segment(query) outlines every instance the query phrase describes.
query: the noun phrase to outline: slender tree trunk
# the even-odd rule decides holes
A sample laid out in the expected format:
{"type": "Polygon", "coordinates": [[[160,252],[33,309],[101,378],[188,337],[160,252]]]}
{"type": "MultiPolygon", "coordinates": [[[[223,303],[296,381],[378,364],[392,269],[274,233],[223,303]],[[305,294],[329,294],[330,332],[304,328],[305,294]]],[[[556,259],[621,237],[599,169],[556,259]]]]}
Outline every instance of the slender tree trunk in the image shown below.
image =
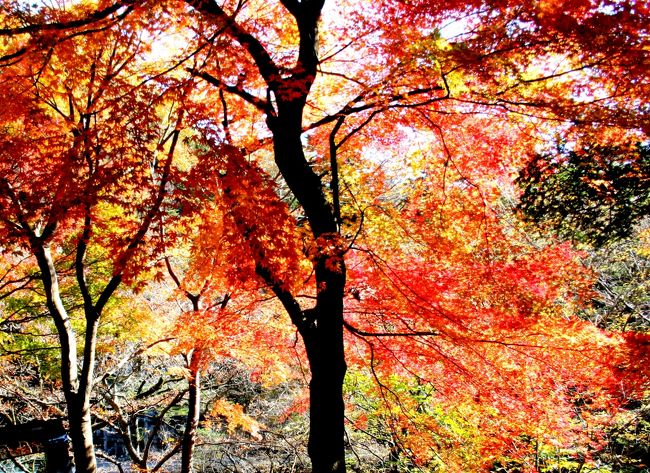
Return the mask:
{"type": "Polygon", "coordinates": [[[189,394],[188,405],[188,409],[185,432],[184,432],[182,448],[181,468],[180,473],[192,473],[193,469],[193,456],[196,439],[196,431],[198,426],[200,415],[200,401],[201,377],[199,367],[202,353],[200,349],[196,349],[191,355],[190,364],[189,394]]]}
{"type": "Polygon", "coordinates": [[[97,326],[96,322],[88,324],[87,328],[85,353],[92,352],[93,356],[86,360],[81,381],[79,376],[78,365],[76,336],[62,301],[58,283],[58,278],[50,250],[37,240],[32,247],[40,269],[49,312],[55,323],[60,344],[62,387],[66,401],[69,423],[69,430],[74,456],[77,473],[95,473],[97,468],[92,436],[92,429],[89,398],[90,387],[88,383],[92,378],[92,367],[88,365],[94,362],[94,341],[97,326]],[[92,342],[89,347],[88,343],[89,335],[92,342]]]}
{"type": "Polygon", "coordinates": [[[76,467],[77,472],[92,473],[97,471],[96,457],[94,448],[90,404],[90,394],[92,390],[94,381],[94,370],[96,351],[98,323],[98,317],[92,310],[86,314],[86,326],[83,364],[77,393],[71,394],[71,398],[68,402],[69,427],[76,467]]]}

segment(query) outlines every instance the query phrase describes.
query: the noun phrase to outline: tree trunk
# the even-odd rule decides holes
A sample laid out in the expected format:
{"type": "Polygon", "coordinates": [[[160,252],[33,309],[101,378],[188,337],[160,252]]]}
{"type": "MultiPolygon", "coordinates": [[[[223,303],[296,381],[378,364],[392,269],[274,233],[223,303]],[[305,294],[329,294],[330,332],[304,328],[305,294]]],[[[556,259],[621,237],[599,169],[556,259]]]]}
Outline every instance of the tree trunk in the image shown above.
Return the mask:
{"type": "Polygon", "coordinates": [[[97,467],[93,441],[92,427],[90,411],[90,405],[87,399],[80,399],[74,394],[70,394],[66,393],[69,423],[69,433],[73,449],[76,471],[78,473],[96,473],[97,467]]]}
{"type": "Polygon", "coordinates": [[[345,442],[343,385],[346,369],[343,335],[343,293],[345,282],[345,268],[341,259],[338,270],[329,269],[333,267],[324,260],[317,264],[316,271],[320,289],[318,293],[316,306],[314,312],[314,324],[303,336],[311,369],[310,394],[310,433],[308,447],[314,473],[345,473],[345,442]]]}
{"type": "Polygon", "coordinates": [[[310,395],[310,430],[308,446],[308,451],[312,464],[312,472],[317,473],[340,473],[345,472],[345,461],[343,384],[346,368],[342,344],[342,339],[336,340],[330,336],[316,335],[316,340],[306,343],[311,368],[310,395]]]}
{"type": "MultiPolygon", "coordinates": [[[[304,153],[302,138],[302,121],[304,108],[312,85],[317,74],[319,61],[317,50],[318,22],[325,0],[282,1],[283,5],[294,18],[299,32],[299,43],[297,63],[286,77],[286,67],[278,67],[264,45],[214,1],[186,0],[188,4],[212,18],[247,51],[267,85],[268,100],[244,98],[265,112],[267,124],[273,136],[274,159],[283,178],[302,208],[316,242],[324,252],[314,263],[317,287],[317,302],[313,308],[303,310],[293,294],[289,293],[264,266],[264,261],[257,261],[257,271],[271,286],[296,326],[304,341],[311,368],[310,397],[310,436],[308,449],[314,473],[341,473],[345,471],[343,382],[346,369],[343,338],[343,301],[345,281],[344,245],[340,245],[340,236],[336,214],[325,196],[323,177],[314,172],[304,153]]],[[[201,76],[223,90],[223,83],[208,74],[201,76]]]]}
{"type": "Polygon", "coordinates": [[[87,323],[84,369],[80,380],[78,369],[76,335],[62,301],[58,283],[58,277],[50,250],[37,239],[31,245],[41,271],[41,276],[46,296],[47,306],[56,327],[60,345],[62,389],[64,393],[68,412],[69,430],[74,456],[77,473],[95,473],[97,469],[93,443],[90,410],[89,394],[92,382],[96,329],[97,331],[97,320],[87,323]]]}
{"type": "Polygon", "coordinates": [[[192,353],[190,363],[189,397],[188,402],[188,409],[186,426],[183,438],[182,450],[181,467],[180,473],[191,473],[193,470],[193,456],[196,439],[196,431],[198,426],[200,415],[200,397],[201,381],[199,368],[201,355],[201,350],[197,349],[192,353]]]}
{"type": "Polygon", "coordinates": [[[301,205],[307,217],[313,234],[322,252],[315,263],[317,295],[316,306],[303,312],[304,316],[298,321],[292,318],[304,340],[312,376],[310,383],[310,432],[308,450],[314,473],[344,473],[346,468],[345,463],[343,383],[346,370],[343,336],[343,299],[346,276],[345,272],[344,251],[340,244],[338,227],[334,213],[324,194],[322,180],[313,170],[305,158],[301,137],[302,133],[302,112],[305,101],[297,100],[285,102],[279,100],[278,105],[278,117],[267,120],[274,136],[274,151],[276,163],[287,184],[301,205]]]}

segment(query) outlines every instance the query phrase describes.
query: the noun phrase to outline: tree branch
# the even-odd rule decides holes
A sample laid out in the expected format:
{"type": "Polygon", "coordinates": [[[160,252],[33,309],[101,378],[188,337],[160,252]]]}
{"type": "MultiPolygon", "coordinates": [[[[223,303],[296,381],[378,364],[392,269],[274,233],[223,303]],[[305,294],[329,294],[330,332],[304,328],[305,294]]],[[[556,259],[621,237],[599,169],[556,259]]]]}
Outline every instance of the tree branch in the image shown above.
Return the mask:
{"type": "Polygon", "coordinates": [[[268,101],[258,97],[246,91],[238,85],[231,86],[224,83],[219,79],[206,72],[190,68],[188,72],[203,79],[220,90],[224,90],[230,93],[233,93],[252,105],[262,112],[269,115],[274,115],[274,109],[268,101]]]}
{"type": "Polygon", "coordinates": [[[83,230],[78,242],[77,247],[75,261],[75,269],[77,282],[82,296],[86,319],[89,320],[93,319],[95,316],[93,301],[88,288],[85,276],[85,267],[84,260],[88,241],[90,237],[90,228],[91,224],[90,207],[89,205],[84,205],[84,217],[83,230]]]}
{"type": "Polygon", "coordinates": [[[135,251],[142,243],[153,221],[163,202],[166,193],[166,189],[171,171],[171,166],[175,150],[180,133],[180,125],[184,114],[180,112],[177,122],[177,128],[173,133],[172,141],[158,187],[158,192],[154,202],[143,218],[141,225],[124,252],[119,258],[115,265],[116,267],[116,273],[110,280],[101,294],[95,307],[97,315],[101,314],[101,311],[121,282],[124,274],[124,268],[133,255],[135,251]]]}
{"type": "Polygon", "coordinates": [[[281,77],[279,70],[262,44],[253,36],[245,30],[236,21],[234,17],[228,14],[219,6],[215,0],[186,0],[187,3],[197,10],[215,18],[223,25],[226,32],[246,49],[253,59],[260,73],[268,85],[275,91],[281,77]]]}
{"type": "Polygon", "coordinates": [[[264,267],[259,263],[256,263],[256,272],[269,286],[280,301],[289,315],[292,322],[301,334],[303,334],[307,328],[303,311],[294,296],[283,288],[273,278],[269,270],[264,267]]]}
{"type": "Polygon", "coordinates": [[[395,102],[400,102],[408,98],[429,94],[436,91],[441,91],[445,90],[443,87],[435,86],[436,87],[416,89],[400,94],[395,94],[383,96],[379,96],[375,101],[361,103],[368,97],[365,92],[360,94],[343,107],[342,109],[335,113],[322,118],[321,119],[306,126],[303,131],[308,131],[337,120],[342,116],[346,116],[361,112],[375,108],[379,108],[383,110],[399,107],[415,107],[425,105],[448,98],[447,94],[440,96],[431,98],[415,104],[403,103],[392,103],[395,102]],[[359,105],[353,105],[359,103],[359,105]]]}
{"type": "Polygon", "coordinates": [[[355,327],[348,322],[343,320],[343,325],[347,330],[356,335],[363,337],[410,337],[433,336],[439,336],[441,333],[434,331],[423,331],[401,332],[370,332],[359,329],[355,327]]]}
{"type": "MultiPolygon", "coordinates": [[[[35,24],[13,28],[0,28],[0,36],[10,36],[37,32],[46,31],[59,31],[77,28],[89,25],[107,18],[114,13],[118,12],[121,8],[126,7],[129,12],[133,9],[133,4],[136,0],[122,0],[104,9],[96,11],[83,18],[64,22],[57,22],[41,24],[35,24]]],[[[123,17],[124,13],[119,16],[123,17]]]]}

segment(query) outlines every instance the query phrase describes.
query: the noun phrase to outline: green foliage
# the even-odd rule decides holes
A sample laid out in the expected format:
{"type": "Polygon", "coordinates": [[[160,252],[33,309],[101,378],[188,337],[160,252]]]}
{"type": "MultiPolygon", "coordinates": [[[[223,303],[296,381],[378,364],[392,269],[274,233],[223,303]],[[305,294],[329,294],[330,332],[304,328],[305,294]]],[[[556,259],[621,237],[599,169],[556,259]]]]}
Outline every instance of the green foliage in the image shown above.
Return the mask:
{"type": "Polygon", "coordinates": [[[59,357],[54,324],[47,316],[44,299],[36,290],[23,290],[3,298],[0,308],[2,316],[0,320],[0,357],[21,367],[21,371],[26,369],[37,378],[31,381],[39,383],[46,381],[58,380],[60,376],[59,357]]]}
{"type": "Polygon", "coordinates": [[[555,153],[536,155],[520,174],[517,183],[524,190],[518,207],[525,220],[544,226],[563,238],[599,246],[629,235],[636,221],[650,212],[650,147],[646,143],[630,147],[596,146],[573,150],[565,145],[559,145],[555,153]]]}

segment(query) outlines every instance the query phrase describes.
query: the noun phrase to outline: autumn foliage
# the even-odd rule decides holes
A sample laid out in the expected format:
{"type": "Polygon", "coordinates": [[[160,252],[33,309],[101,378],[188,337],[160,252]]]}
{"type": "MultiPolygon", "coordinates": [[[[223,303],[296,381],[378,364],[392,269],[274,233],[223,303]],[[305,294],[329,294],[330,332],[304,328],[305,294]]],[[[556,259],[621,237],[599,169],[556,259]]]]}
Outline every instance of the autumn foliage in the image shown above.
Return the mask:
{"type": "MultiPolygon", "coordinates": [[[[184,473],[188,473],[201,413],[201,378],[217,360],[238,360],[265,389],[301,377],[297,365],[309,370],[308,402],[310,410],[308,450],[314,473],[343,473],[353,457],[346,453],[348,432],[373,438],[393,469],[412,467],[451,471],[543,471],[545,454],[562,452],[579,472],[604,445],[606,432],[627,405],[648,396],[648,334],[601,329],[577,316],[593,300],[595,275],[584,263],[587,248],[572,244],[627,236],[647,211],[648,6],[642,2],[554,2],[381,0],[362,6],[346,0],[202,1],[98,1],[32,6],[4,1],[0,10],[0,249],[3,255],[0,303],[32,289],[54,325],[61,356],[60,374],[78,471],[96,472],[90,419],[98,337],[105,319],[115,332],[134,330],[111,316],[130,309],[123,301],[147,291],[157,293],[160,324],[139,338],[153,346],[163,326],[168,354],[184,358],[182,375],[187,387],[185,439],[169,456],[182,450],[184,473]],[[562,236],[579,233],[587,237],[564,242],[530,223],[544,223],[562,236]]],[[[203,414],[260,438],[262,427],[238,404],[219,398],[203,414]]],[[[137,467],[151,468],[141,456],[137,467]]]]}

